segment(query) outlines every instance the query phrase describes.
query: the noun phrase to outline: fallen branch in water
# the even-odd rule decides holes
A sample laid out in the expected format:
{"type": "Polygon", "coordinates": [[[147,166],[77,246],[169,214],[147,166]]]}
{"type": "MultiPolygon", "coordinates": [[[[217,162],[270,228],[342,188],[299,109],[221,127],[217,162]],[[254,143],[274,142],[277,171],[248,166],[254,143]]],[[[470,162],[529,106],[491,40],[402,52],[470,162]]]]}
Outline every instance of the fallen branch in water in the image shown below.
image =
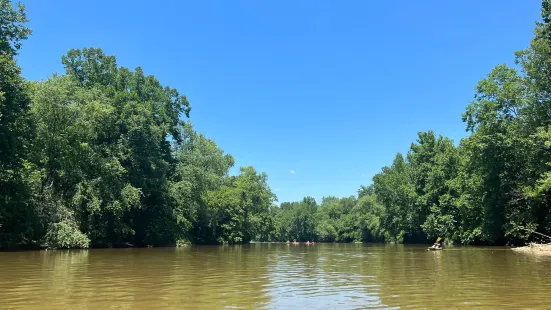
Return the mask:
{"type": "MultiPolygon", "coordinates": [[[[551,240],[551,236],[546,235],[538,232],[532,231],[531,232],[542,236],[547,238],[551,240]]],[[[525,229],[528,231],[530,230],[525,229]]]]}

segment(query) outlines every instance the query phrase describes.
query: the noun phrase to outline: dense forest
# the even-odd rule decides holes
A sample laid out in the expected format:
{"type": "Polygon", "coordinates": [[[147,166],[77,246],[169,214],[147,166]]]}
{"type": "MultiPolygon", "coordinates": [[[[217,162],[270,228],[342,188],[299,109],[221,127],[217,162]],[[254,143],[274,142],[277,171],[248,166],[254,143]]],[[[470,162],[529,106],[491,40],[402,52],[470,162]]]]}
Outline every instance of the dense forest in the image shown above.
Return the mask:
{"type": "Polygon", "coordinates": [[[277,199],[267,184],[267,174],[258,172],[252,167],[242,167],[238,176],[228,174],[235,160],[212,141],[194,130],[190,118],[191,107],[187,99],[138,67],[133,70],[118,66],[115,58],[96,48],[73,49],[60,59],[66,71],[39,82],[24,80],[16,61],[18,51],[31,33],[23,5],[0,0],[0,248],[37,247],[43,245],[53,248],[75,248],[125,246],[242,243],[253,241],[296,241],[424,243],[441,236],[448,242],[467,244],[491,244],[520,243],[533,237],[532,232],[551,233],[551,4],[542,0],[542,21],[537,23],[533,38],[528,48],[515,53],[515,68],[498,64],[476,87],[473,101],[468,104],[462,119],[470,135],[458,143],[429,131],[420,133],[406,154],[397,154],[392,163],[375,176],[371,185],[360,187],[355,197],[325,197],[319,203],[309,196],[298,202],[286,202],[276,206],[277,199]]]}

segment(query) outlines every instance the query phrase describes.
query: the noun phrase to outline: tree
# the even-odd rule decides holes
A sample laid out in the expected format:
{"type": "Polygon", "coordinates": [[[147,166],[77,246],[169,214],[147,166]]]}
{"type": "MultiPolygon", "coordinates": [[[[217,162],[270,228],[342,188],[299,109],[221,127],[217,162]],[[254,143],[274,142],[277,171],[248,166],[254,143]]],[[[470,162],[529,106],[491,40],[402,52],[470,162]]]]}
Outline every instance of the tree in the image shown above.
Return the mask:
{"type": "Polygon", "coordinates": [[[323,198],[318,210],[319,215],[318,218],[319,222],[316,230],[319,240],[331,242],[350,242],[355,240],[359,237],[357,229],[358,229],[355,216],[352,212],[356,204],[357,200],[355,196],[345,197],[340,199],[336,197],[331,196],[323,198]]]}
{"type": "Polygon", "coordinates": [[[457,231],[458,211],[453,204],[453,200],[457,197],[457,193],[453,188],[451,182],[457,177],[458,169],[458,153],[451,140],[441,136],[437,138],[432,131],[418,133],[417,143],[413,143],[407,156],[411,168],[413,181],[417,198],[417,222],[421,226],[426,237],[431,240],[439,237],[443,237],[449,240],[456,240],[455,232],[457,231]]]}
{"type": "Polygon", "coordinates": [[[255,237],[261,235],[268,236],[271,232],[265,227],[263,227],[271,213],[270,208],[274,201],[275,197],[267,184],[267,175],[263,173],[258,174],[253,167],[241,167],[239,176],[226,178],[224,184],[219,188],[205,193],[203,198],[206,204],[207,210],[211,210],[210,221],[209,226],[215,228],[208,242],[213,242],[215,238],[217,243],[238,243],[249,242],[255,237]]]}
{"type": "Polygon", "coordinates": [[[377,242],[384,241],[385,231],[382,221],[386,218],[384,206],[377,201],[377,197],[373,194],[362,195],[358,200],[352,212],[353,215],[356,220],[357,232],[356,239],[365,242],[377,242]]]}
{"type": "Polygon", "coordinates": [[[392,166],[383,168],[381,173],[374,176],[373,181],[374,191],[378,200],[385,207],[385,216],[382,220],[385,228],[385,240],[393,242],[411,242],[423,239],[420,225],[416,211],[418,210],[416,195],[412,179],[411,168],[402,155],[398,153],[393,162],[392,166]]]}
{"type": "Polygon", "coordinates": [[[29,96],[29,87],[21,76],[20,68],[16,64],[15,57],[22,46],[22,42],[31,34],[31,30],[26,27],[27,20],[24,6],[18,3],[15,8],[9,0],[0,0],[0,140],[0,248],[30,242],[35,239],[35,215],[32,207],[29,203],[30,194],[27,174],[33,173],[26,168],[30,168],[26,161],[27,151],[32,139],[32,124],[29,120],[28,114],[30,101],[29,96]]]}
{"type": "Polygon", "coordinates": [[[169,184],[169,199],[172,206],[172,214],[176,239],[181,243],[192,241],[196,243],[210,243],[216,240],[209,237],[212,232],[209,228],[214,220],[211,210],[207,209],[203,196],[205,192],[216,190],[222,186],[230,168],[235,164],[232,156],[224,153],[222,149],[212,141],[194,130],[190,122],[187,122],[182,130],[182,144],[174,143],[175,165],[175,170],[171,177],[169,184]]]}
{"type": "Polygon", "coordinates": [[[278,234],[281,240],[308,241],[314,241],[318,239],[318,234],[317,234],[319,219],[318,206],[314,198],[310,197],[305,197],[302,201],[289,203],[289,202],[282,203],[276,214],[275,221],[280,230],[278,234]]]}

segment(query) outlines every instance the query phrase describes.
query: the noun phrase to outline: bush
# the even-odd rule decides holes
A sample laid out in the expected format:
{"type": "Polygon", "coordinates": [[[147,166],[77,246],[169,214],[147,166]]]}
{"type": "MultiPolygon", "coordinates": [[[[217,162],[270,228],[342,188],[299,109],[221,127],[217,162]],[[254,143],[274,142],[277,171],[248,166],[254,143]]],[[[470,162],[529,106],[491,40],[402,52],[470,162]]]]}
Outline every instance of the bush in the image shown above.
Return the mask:
{"type": "Polygon", "coordinates": [[[61,249],[84,248],[88,248],[90,242],[89,238],[78,229],[74,223],[67,221],[63,221],[51,224],[45,236],[46,245],[47,244],[49,249],[61,249]]]}
{"type": "Polygon", "coordinates": [[[192,245],[190,244],[192,243],[188,240],[184,239],[178,239],[176,243],[176,246],[179,247],[184,247],[192,245]]]}

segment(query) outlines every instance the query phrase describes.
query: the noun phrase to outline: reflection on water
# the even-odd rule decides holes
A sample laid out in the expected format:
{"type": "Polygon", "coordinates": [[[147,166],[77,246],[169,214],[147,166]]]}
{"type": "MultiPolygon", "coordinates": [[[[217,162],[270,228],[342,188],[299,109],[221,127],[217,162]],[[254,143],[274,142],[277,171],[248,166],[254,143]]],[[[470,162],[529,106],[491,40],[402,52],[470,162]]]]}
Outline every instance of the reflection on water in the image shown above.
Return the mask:
{"type": "MultiPolygon", "coordinates": [[[[375,277],[362,268],[368,265],[365,255],[361,253],[348,253],[339,251],[338,246],[333,244],[333,249],[324,245],[317,245],[313,247],[304,246],[297,248],[288,247],[286,253],[280,253],[271,256],[268,260],[270,282],[266,287],[265,293],[271,297],[271,302],[265,308],[272,309],[287,309],[294,307],[313,309],[359,309],[375,307],[379,308],[387,306],[382,304],[379,296],[380,292],[380,286],[377,282],[375,277]]],[[[354,249],[349,245],[349,249],[354,249]]]]}
{"type": "Polygon", "coordinates": [[[243,309],[354,309],[379,308],[391,309],[408,308],[450,308],[465,307],[512,309],[524,308],[546,309],[551,301],[551,258],[532,257],[503,248],[450,248],[444,251],[431,252],[420,246],[345,244],[318,244],[314,246],[277,244],[253,244],[242,246],[203,246],[186,248],[140,249],[114,249],[79,251],[56,251],[0,253],[0,308],[21,309],[243,309]]]}

